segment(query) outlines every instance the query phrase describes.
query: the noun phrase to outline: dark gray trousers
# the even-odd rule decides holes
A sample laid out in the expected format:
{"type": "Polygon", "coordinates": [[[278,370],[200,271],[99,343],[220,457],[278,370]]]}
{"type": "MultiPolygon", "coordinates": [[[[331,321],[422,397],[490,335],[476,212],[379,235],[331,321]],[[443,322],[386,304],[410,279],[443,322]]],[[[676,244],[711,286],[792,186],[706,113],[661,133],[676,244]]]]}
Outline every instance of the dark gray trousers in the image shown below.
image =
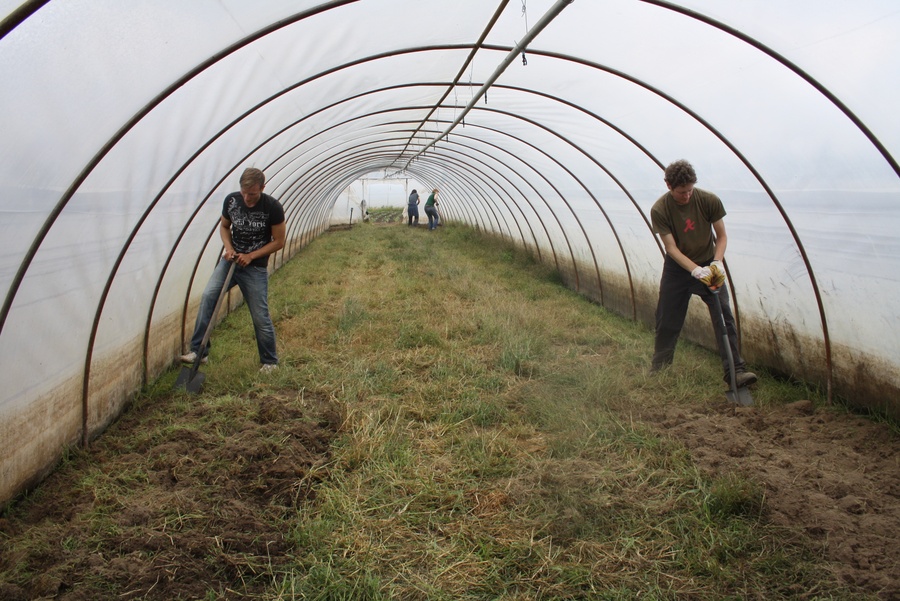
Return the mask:
{"type": "MultiPolygon", "coordinates": [[[[704,284],[695,278],[672,258],[666,256],[660,284],[658,305],[656,312],[656,323],[655,346],[651,369],[660,369],[672,363],[678,339],[684,324],[691,296],[696,294],[706,303],[714,328],[717,346],[721,358],[726,382],[730,379],[727,352],[722,343],[722,333],[715,305],[714,295],[704,284]]],[[[719,292],[726,327],[735,365],[735,372],[745,371],[745,363],[740,354],[734,318],[730,306],[727,285],[723,285],[719,292]]]]}

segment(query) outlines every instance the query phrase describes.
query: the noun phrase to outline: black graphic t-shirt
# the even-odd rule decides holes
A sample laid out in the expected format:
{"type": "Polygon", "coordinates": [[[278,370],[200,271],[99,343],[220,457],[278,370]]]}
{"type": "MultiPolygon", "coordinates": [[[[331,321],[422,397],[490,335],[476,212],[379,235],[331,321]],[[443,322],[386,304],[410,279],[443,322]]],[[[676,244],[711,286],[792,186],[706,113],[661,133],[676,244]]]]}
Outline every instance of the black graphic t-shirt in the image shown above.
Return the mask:
{"type": "MultiPolygon", "coordinates": [[[[231,222],[232,243],[236,252],[243,254],[249,253],[264,246],[272,240],[272,226],[283,223],[285,219],[283,207],[277,200],[266,194],[262,194],[259,201],[251,208],[247,207],[239,191],[228,195],[224,200],[222,216],[231,222]]],[[[268,263],[268,255],[251,261],[251,265],[266,267],[268,263]]]]}

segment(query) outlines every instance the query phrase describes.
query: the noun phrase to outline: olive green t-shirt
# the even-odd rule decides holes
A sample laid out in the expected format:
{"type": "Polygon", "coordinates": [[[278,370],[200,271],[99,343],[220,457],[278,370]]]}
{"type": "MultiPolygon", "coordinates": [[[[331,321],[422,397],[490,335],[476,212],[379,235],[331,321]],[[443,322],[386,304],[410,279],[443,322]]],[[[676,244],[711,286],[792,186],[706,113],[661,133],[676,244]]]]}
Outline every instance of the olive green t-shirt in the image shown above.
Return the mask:
{"type": "Polygon", "coordinates": [[[712,260],[715,252],[713,238],[712,223],[722,219],[726,214],[723,204],[716,194],[695,187],[688,205],[679,206],[669,191],[655,202],[651,210],[651,220],[654,232],[660,235],[673,234],[677,248],[695,263],[701,264],[712,260]]]}

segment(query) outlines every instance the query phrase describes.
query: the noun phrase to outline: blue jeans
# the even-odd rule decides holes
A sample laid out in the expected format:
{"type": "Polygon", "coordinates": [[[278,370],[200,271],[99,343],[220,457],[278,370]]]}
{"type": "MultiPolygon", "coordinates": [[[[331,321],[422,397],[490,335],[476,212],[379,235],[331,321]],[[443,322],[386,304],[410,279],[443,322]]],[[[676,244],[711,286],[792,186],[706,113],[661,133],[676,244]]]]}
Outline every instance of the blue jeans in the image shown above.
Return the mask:
{"type": "Polygon", "coordinates": [[[438,216],[437,209],[433,206],[427,206],[423,209],[428,217],[429,229],[431,230],[437,228],[438,216]]]}
{"type": "MultiPolygon", "coordinates": [[[[248,307],[254,327],[260,360],[261,364],[277,364],[276,341],[274,326],[269,313],[267,297],[268,272],[266,267],[250,266],[244,267],[236,266],[229,288],[238,285],[248,307]]],[[[230,266],[228,261],[220,260],[213,273],[203,293],[191,342],[191,351],[199,353],[202,340],[210,321],[230,266]]]]}

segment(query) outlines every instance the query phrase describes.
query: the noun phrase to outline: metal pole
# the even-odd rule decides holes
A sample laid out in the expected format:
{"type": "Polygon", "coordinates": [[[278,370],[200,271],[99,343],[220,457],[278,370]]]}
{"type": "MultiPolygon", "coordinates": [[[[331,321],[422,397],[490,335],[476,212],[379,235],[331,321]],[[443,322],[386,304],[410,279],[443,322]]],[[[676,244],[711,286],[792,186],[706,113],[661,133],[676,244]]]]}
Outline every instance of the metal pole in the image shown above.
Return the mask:
{"type": "Polygon", "coordinates": [[[539,21],[512,50],[478,91],[463,110],[444,132],[431,141],[409,159],[402,170],[407,169],[412,161],[449,134],[465,117],[475,105],[487,92],[490,87],[502,74],[510,64],[520,56],[528,45],[567,5],[571,4],[575,0],[558,0],[539,21]]]}

